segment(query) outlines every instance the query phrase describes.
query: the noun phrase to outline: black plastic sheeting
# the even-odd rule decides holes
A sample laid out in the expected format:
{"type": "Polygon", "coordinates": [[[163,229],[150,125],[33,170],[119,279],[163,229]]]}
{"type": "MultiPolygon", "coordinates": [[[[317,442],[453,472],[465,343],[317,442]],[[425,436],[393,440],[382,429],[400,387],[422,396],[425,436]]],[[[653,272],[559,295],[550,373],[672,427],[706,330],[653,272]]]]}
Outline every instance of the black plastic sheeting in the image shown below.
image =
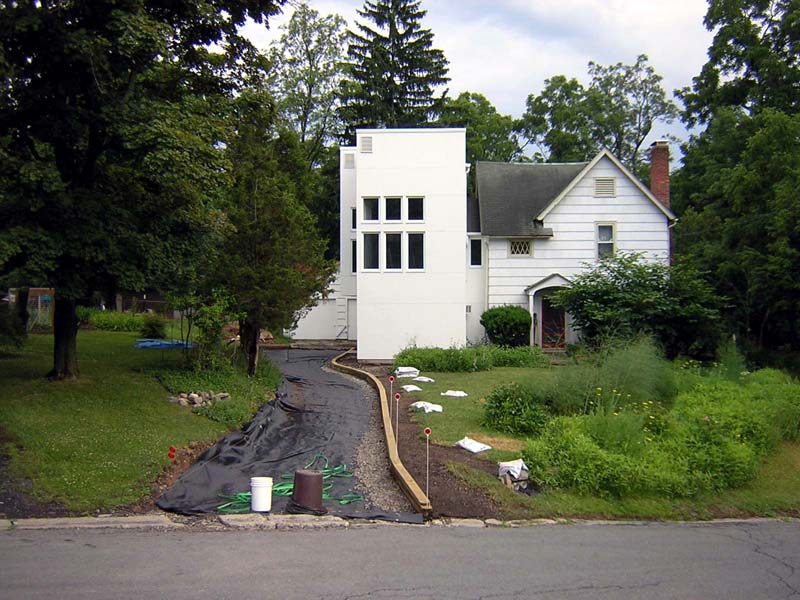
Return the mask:
{"type": "MultiPolygon", "coordinates": [[[[277,391],[275,401],[266,404],[242,430],[230,434],[200,456],[197,460],[156,503],[163,510],[184,514],[212,513],[226,501],[222,496],[248,491],[251,476],[269,476],[278,484],[283,473],[292,473],[306,467],[319,452],[326,456],[331,467],[344,463],[352,470],[360,442],[369,425],[370,408],[359,385],[345,377],[322,369],[323,365],[334,356],[336,352],[289,349],[268,351],[266,356],[284,373],[284,380],[277,391]]],[[[422,516],[412,513],[393,513],[367,508],[364,502],[341,505],[335,500],[354,489],[357,479],[332,477],[324,482],[334,484],[324,505],[330,514],[353,518],[373,518],[407,522],[422,522],[422,516]]],[[[290,498],[273,496],[272,512],[283,513],[290,498]]]]}

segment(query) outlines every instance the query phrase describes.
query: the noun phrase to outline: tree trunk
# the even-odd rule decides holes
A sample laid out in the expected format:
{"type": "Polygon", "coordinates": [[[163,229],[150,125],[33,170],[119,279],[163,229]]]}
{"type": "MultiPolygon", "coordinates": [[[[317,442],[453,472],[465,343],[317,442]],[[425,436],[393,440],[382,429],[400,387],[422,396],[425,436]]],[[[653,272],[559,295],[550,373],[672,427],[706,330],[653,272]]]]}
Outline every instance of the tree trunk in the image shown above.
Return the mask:
{"type": "Polygon", "coordinates": [[[260,323],[251,321],[243,318],[240,322],[240,344],[246,355],[247,359],[247,372],[249,376],[254,376],[258,365],[259,343],[261,327],[260,323]]]}
{"type": "Polygon", "coordinates": [[[76,301],[72,299],[61,298],[56,295],[54,302],[53,328],[54,332],[54,357],[53,370],[46,376],[52,380],[73,379],[78,376],[77,353],[77,343],[78,321],[76,313],[76,301]]]}
{"type": "Polygon", "coordinates": [[[29,291],[29,287],[22,287],[17,289],[15,304],[15,310],[17,318],[20,324],[22,333],[26,334],[28,330],[28,326],[30,315],[28,309],[29,291]]]}

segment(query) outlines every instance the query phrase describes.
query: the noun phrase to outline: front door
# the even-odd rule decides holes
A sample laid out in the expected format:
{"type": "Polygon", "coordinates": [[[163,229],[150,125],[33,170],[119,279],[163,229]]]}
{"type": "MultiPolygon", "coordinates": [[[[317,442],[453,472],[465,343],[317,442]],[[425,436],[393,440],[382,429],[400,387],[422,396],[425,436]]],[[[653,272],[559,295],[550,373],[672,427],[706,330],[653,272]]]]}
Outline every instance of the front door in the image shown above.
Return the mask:
{"type": "Polygon", "coordinates": [[[566,349],[565,313],[563,309],[557,308],[552,305],[548,296],[546,295],[542,297],[542,321],[541,325],[542,333],[542,348],[548,349],[566,349]]]}

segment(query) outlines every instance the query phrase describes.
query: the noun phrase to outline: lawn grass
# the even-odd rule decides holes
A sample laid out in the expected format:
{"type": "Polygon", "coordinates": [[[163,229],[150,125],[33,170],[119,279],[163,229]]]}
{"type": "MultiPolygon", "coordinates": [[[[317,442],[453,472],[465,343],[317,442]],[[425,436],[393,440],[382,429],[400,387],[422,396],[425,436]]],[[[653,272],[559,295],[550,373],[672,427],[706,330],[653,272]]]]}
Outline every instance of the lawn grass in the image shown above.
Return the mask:
{"type": "Polygon", "coordinates": [[[528,496],[509,490],[489,474],[461,464],[449,463],[448,469],[467,484],[484,492],[496,502],[503,517],[509,519],[551,518],[589,518],[679,520],[758,516],[798,516],[800,512],[800,442],[784,442],[777,451],[766,459],[755,478],[740,488],[694,498],[673,499],[652,497],[632,497],[621,499],[609,499],[578,495],[564,491],[546,491],[538,495],[528,496]]]}
{"type": "MultiPolygon", "coordinates": [[[[52,365],[52,335],[31,335],[21,350],[0,355],[0,427],[12,440],[4,449],[10,456],[10,476],[31,480],[30,492],[39,502],[57,501],[76,513],[108,510],[136,502],[149,494],[152,483],[168,462],[167,451],[170,446],[183,447],[193,442],[207,442],[217,439],[227,431],[227,426],[192,413],[191,409],[167,402],[169,392],[154,378],[154,372],[178,367],[180,350],[143,350],[132,348],[138,333],[95,331],[80,331],[78,339],[79,380],[50,382],[43,377],[52,365]]],[[[252,391],[263,401],[269,399],[270,390],[266,384],[252,391]]]]}
{"type": "MultiPolygon", "coordinates": [[[[552,376],[552,369],[540,368],[536,369],[528,368],[504,367],[490,370],[470,373],[423,373],[435,379],[435,383],[422,383],[418,384],[424,391],[407,394],[417,397],[421,400],[442,405],[443,413],[416,413],[414,419],[432,429],[431,442],[442,445],[452,445],[466,435],[472,438],[492,446],[492,450],[480,455],[494,461],[512,460],[519,457],[519,452],[524,446],[524,437],[515,437],[503,432],[497,431],[483,425],[485,399],[496,386],[525,378],[537,377],[548,378],[552,376]],[[453,398],[439,395],[449,389],[466,391],[469,395],[465,398],[453,398]]],[[[398,379],[394,386],[416,383],[408,379],[398,379]]]]}

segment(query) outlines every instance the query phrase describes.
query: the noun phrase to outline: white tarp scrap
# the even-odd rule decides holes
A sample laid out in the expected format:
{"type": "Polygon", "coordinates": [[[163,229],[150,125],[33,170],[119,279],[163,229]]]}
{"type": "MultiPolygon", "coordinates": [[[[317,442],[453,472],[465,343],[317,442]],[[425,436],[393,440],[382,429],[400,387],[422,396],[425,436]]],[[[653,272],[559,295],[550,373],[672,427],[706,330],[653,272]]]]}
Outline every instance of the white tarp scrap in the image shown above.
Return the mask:
{"type": "Polygon", "coordinates": [[[401,386],[404,391],[407,392],[418,392],[423,390],[418,386],[409,384],[410,385],[405,385],[401,386]]]}
{"type": "Polygon", "coordinates": [[[466,436],[457,442],[456,441],[456,446],[463,448],[473,453],[476,453],[492,449],[491,446],[481,443],[466,436]]]}
{"type": "Polygon", "coordinates": [[[435,381],[434,379],[424,376],[418,376],[414,378],[414,381],[426,383],[434,383],[435,381]]]}
{"type": "Polygon", "coordinates": [[[520,479],[521,474],[528,471],[528,467],[521,458],[515,460],[504,462],[498,462],[498,477],[501,477],[506,474],[510,474],[515,479],[520,479]]]}
{"type": "Polygon", "coordinates": [[[410,404],[411,407],[418,410],[423,410],[426,414],[434,412],[441,413],[443,412],[443,407],[440,405],[427,402],[423,401],[418,401],[410,404]]]}
{"type": "Polygon", "coordinates": [[[413,367],[401,366],[396,368],[395,373],[396,378],[414,378],[419,376],[419,370],[413,367]]]}
{"type": "Polygon", "coordinates": [[[465,392],[460,390],[448,390],[445,392],[440,393],[441,396],[456,397],[466,397],[469,395],[465,392]]]}

